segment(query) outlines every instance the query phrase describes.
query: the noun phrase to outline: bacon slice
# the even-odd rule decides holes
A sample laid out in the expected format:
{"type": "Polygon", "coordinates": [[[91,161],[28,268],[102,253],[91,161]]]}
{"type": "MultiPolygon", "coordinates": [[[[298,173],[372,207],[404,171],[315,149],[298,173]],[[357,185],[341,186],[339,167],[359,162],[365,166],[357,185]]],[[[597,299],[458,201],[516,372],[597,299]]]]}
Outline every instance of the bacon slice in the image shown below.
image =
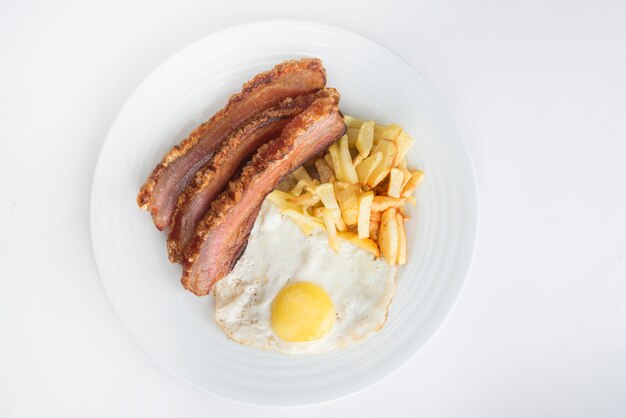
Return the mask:
{"type": "Polygon", "coordinates": [[[172,218],[167,244],[169,257],[172,262],[181,262],[184,250],[194,235],[195,228],[207,211],[211,203],[219,193],[223,191],[228,182],[247,159],[264,143],[279,136],[284,126],[296,115],[302,112],[317,98],[322,96],[326,91],[322,90],[317,94],[313,93],[295,98],[287,98],[278,105],[254,117],[230,135],[223,143],[206,166],[195,174],[195,178],[178,198],[177,208],[172,218]]]}
{"type": "Polygon", "coordinates": [[[283,177],[317,154],[345,133],[346,128],[338,108],[339,95],[335,89],[325,89],[328,95],[314,101],[309,108],[297,116],[283,129],[281,136],[263,145],[243,169],[241,175],[235,180],[231,181],[228,187],[212,204],[210,209],[197,227],[183,263],[183,272],[182,283],[184,287],[199,296],[208,294],[214,283],[224,277],[232,268],[245,247],[250,232],[263,200],[276,186],[283,177]]]}
{"type": "Polygon", "coordinates": [[[261,73],[245,84],[241,92],[230,97],[227,105],[209,120],[198,127],[184,140],[169,151],[155,168],[142,187],[137,197],[137,203],[142,208],[150,211],[156,227],[161,231],[168,226],[177,203],[177,197],[198,170],[207,163],[218,146],[230,132],[237,128],[244,122],[258,113],[274,106],[287,97],[294,97],[314,92],[324,87],[327,78],[321,60],[306,58],[298,61],[287,61],[278,65],[269,71],[261,73]]]}

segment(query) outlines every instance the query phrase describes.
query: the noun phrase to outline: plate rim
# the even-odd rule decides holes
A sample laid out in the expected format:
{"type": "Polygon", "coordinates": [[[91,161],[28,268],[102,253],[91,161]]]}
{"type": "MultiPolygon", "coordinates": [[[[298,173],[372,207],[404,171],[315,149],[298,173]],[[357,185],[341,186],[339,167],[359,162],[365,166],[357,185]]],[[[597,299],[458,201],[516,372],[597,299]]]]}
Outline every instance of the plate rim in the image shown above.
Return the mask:
{"type": "Polygon", "coordinates": [[[386,380],[417,357],[434,339],[445,325],[456,308],[469,280],[474,264],[478,244],[480,212],[478,184],[475,165],[466,139],[456,119],[436,88],[410,63],[397,53],[369,37],[338,26],[312,21],[293,19],[268,19],[230,26],[211,33],[188,44],[170,55],[144,77],[128,96],[117,113],[107,132],[98,152],[98,157],[93,172],[90,189],[90,236],[91,246],[98,273],[106,294],[117,315],[132,338],[153,361],[170,374],[203,392],[221,399],[244,405],[284,408],[296,408],[327,404],[362,393],[373,386],[386,380]],[[471,176],[468,183],[472,200],[471,205],[473,213],[471,227],[467,237],[472,247],[468,249],[468,261],[457,291],[447,310],[419,348],[387,369],[382,375],[344,393],[326,399],[294,404],[286,404],[270,402],[256,402],[233,397],[210,390],[183,376],[160,361],[150,348],[145,346],[132,329],[122,315],[103,276],[101,262],[98,257],[97,246],[94,236],[95,220],[96,183],[103,164],[103,155],[111,134],[120,122],[120,117],[126,110],[133,98],[162,70],[195,47],[227,34],[255,27],[268,25],[306,26],[316,29],[321,29],[360,38],[385,50],[400,60],[418,76],[428,86],[439,105],[446,115],[458,136],[459,150],[467,164],[467,169],[471,176]]]}

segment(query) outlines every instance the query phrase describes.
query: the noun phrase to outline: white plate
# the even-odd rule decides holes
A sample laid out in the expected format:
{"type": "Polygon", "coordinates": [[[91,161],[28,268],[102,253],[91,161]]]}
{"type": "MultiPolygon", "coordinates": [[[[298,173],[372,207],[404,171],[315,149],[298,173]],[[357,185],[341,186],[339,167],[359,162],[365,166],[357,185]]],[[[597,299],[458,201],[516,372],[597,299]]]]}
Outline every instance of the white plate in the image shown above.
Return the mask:
{"type": "Polygon", "coordinates": [[[474,250],[477,224],[477,202],[473,168],[461,134],[432,87],[410,65],[376,43],[342,29],[311,23],[283,21],[252,24],[225,30],[191,45],[165,62],[139,86],[119,113],[102,148],[93,182],[91,208],[92,241],[100,275],[117,312],[136,339],[158,363],[185,381],[220,396],[248,403],[271,405],[302,405],[327,401],[352,394],[383,378],[413,357],[427,343],[453,308],[468,274],[474,250]],[[289,356],[242,346],[228,340],[213,322],[212,297],[199,298],[183,290],[179,283],[180,267],[167,262],[164,234],[154,229],[149,214],[139,210],[134,200],[141,184],[165,152],[224,104],[228,96],[255,74],[283,60],[311,55],[322,59],[328,72],[328,86],[337,87],[342,96],[341,107],[344,113],[385,123],[398,122],[417,140],[409,156],[410,165],[425,170],[426,178],[417,195],[418,203],[409,226],[409,264],[400,271],[399,284],[385,329],[352,348],[311,356],[289,356]]]}

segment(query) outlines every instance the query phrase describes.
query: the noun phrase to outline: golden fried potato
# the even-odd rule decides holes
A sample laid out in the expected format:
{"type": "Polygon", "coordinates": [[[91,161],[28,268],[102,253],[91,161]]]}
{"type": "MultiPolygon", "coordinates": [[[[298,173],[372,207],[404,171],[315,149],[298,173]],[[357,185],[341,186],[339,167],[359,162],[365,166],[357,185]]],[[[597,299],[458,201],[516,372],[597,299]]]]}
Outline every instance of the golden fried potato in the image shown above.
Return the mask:
{"type": "MultiPolygon", "coordinates": [[[[336,229],[339,231],[345,231],[348,229],[344,222],[342,218],[341,210],[339,208],[333,209],[327,208],[332,216],[335,223],[336,229]]],[[[323,219],[322,210],[325,208],[318,207],[314,207],[313,212],[314,216],[320,219],[323,219]]]]}
{"type": "Polygon", "coordinates": [[[357,225],[359,212],[359,198],[360,188],[358,184],[350,183],[344,189],[337,192],[337,199],[342,215],[345,224],[349,226],[357,225]]]}
{"type": "Polygon", "coordinates": [[[343,178],[339,180],[357,184],[358,180],[357,174],[352,162],[352,158],[349,149],[348,144],[348,140],[346,134],[340,138],[339,143],[339,156],[343,178]]]}
{"type": "Polygon", "coordinates": [[[295,219],[291,218],[291,219],[299,228],[304,235],[309,236],[313,234],[313,232],[318,228],[314,228],[295,219]]]}
{"type": "Polygon", "coordinates": [[[368,179],[377,168],[383,160],[383,155],[381,151],[373,153],[362,161],[356,166],[357,177],[358,177],[360,183],[366,184],[368,179]]]}
{"type": "Polygon", "coordinates": [[[294,170],[291,174],[299,181],[305,181],[305,183],[309,183],[309,185],[312,181],[312,179],[307,170],[302,166],[294,170]]]}
{"type": "Polygon", "coordinates": [[[398,166],[402,160],[405,160],[405,157],[408,151],[412,146],[414,144],[414,140],[407,134],[402,130],[399,135],[396,137],[395,142],[397,146],[398,151],[396,159],[395,166],[398,166]]]}
{"type": "Polygon", "coordinates": [[[345,178],[342,167],[340,155],[340,150],[339,143],[335,141],[329,148],[329,152],[331,156],[332,162],[332,167],[338,180],[345,181],[345,178]]]}
{"type": "Polygon", "coordinates": [[[315,193],[307,192],[296,197],[290,198],[289,197],[288,201],[295,204],[303,206],[310,206],[314,205],[320,201],[320,196],[315,193]]]}
{"type": "Polygon", "coordinates": [[[401,196],[405,197],[409,197],[416,189],[419,185],[423,179],[424,173],[419,170],[413,170],[411,173],[411,177],[403,189],[401,196]]]}
{"type": "Polygon", "coordinates": [[[388,177],[387,195],[394,198],[399,198],[402,190],[402,183],[404,179],[404,175],[402,171],[398,169],[394,168],[390,170],[389,179],[388,177]]]}
{"type": "Polygon", "coordinates": [[[396,208],[390,208],[383,212],[381,222],[378,243],[383,256],[387,262],[391,265],[397,264],[398,254],[398,229],[396,217],[396,208]]]}
{"type": "Polygon", "coordinates": [[[396,198],[385,196],[375,196],[372,204],[371,211],[377,211],[381,212],[390,208],[397,208],[402,206],[406,203],[406,198],[396,198]]]}
{"type": "Polygon", "coordinates": [[[402,171],[403,175],[403,178],[401,186],[401,190],[404,190],[405,187],[411,177],[411,172],[407,169],[399,166],[395,168],[399,169],[398,170],[402,171]]]}
{"type": "Polygon", "coordinates": [[[315,159],[315,166],[320,177],[321,183],[325,183],[332,182],[335,177],[335,174],[331,167],[327,164],[325,160],[321,158],[315,159]]]}
{"type": "Polygon", "coordinates": [[[324,159],[328,166],[332,169],[335,177],[337,176],[336,173],[334,173],[334,166],[330,152],[328,152],[324,154],[324,159]]]}
{"type": "Polygon", "coordinates": [[[380,152],[383,154],[382,162],[377,166],[369,177],[366,183],[370,188],[375,186],[384,180],[394,166],[394,164],[397,154],[397,148],[395,142],[386,140],[381,140],[374,149],[373,153],[380,152]]]}
{"type": "Polygon", "coordinates": [[[406,212],[403,207],[398,207],[397,209],[398,213],[402,216],[405,221],[407,221],[411,219],[411,215],[410,217],[406,212]]]}
{"type": "Polygon", "coordinates": [[[399,125],[395,124],[390,124],[381,132],[380,137],[381,140],[386,140],[394,142],[396,142],[397,137],[402,133],[402,129],[399,125]]]}
{"type": "Polygon", "coordinates": [[[339,207],[335,194],[333,184],[331,183],[323,183],[316,187],[315,192],[320,198],[325,207],[332,209],[338,209],[339,207]]]}
{"type": "Polygon", "coordinates": [[[320,182],[316,179],[309,179],[303,178],[298,180],[297,184],[289,192],[295,196],[299,196],[301,194],[305,191],[314,191],[314,189],[320,182]]]}
{"type": "Polygon", "coordinates": [[[376,257],[380,257],[380,251],[376,242],[368,238],[364,239],[359,239],[357,234],[353,232],[338,232],[337,234],[339,238],[346,240],[355,245],[366,250],[371,253],[376,257]]]}
{"type": "Polygon", "coordinates": [[[352,164],[355,168],[366,158],[359,154],[357,154],[354,158],[352,162],[352,164]]]}
{"type": "Polygon", "coordinates": [[[371,207],[374,197],[374,191],[369,191],[359,195],[359,202],[358,223],[357,227],[359,239],[369,238],[370,234],[370,229],[371,207]]]}
{"type": "Polygon", "coordinates": [[[328,236],[329,246],[335,251],[339,251],[339,244],[337,235],[337,231],[335,223],[334,218],[330,209],[326,208],[320,208],[322,217],[325,225],[328,236]]]}
{"type": "Polygon", "coordinates": [[[364,122],[359,129],[357,139],[355,144],[360,156],[363,158],[367,157],[369,155],[373,145],[374,133],[374,128],[375,124],[372,120],[368,122],[364,122]]]}
{"type": "Polygon", "coordinates": [[[396,124],[392,124],[388,126],[377,124],[376,123],[374,129],[375,133],[375,137],[376,135],[380,137],[383,132],[390,126],[394,126],[396,124]]]}
{"type": "Polygon", "coordinates": [[[382,212],[375,211],[371,211],[370,213],[370,217],[369,234],[370,238],[377,241],[378,239],[380,224],[381,222],[382,212]]]}
{"type": "Polygon", "coordinates": [[[348,143],[350,147],[355,148],[356,146],[356,142],[358,138],[359,130],[359,128],[348,128],[346,134],[348,138],[348,143]]]}
{"type": "Polygon", "coordinates": [[[298,205],[288,201],[296,197],[290,193],[285,192],[278,190],[274,190],[269,194],[267,198],[280,210],[289,209],[299,211],[302,209],[298,205]]]}
{"type": "Polygon", "coordinates": [[[397,264],[402,265],[406,264],[407,254],[407,245],[405,223],[404,225],[405,220],[402,214],[398,211],[396,214],[397,227],[398,231],[398,247],[397,264]]]}
{"type": "Polygon", "coordinates": [[[316,218],[309,215],[296,210],[290,209],[281,210],[281,213],[310,227],[316,229],[323,230],[324,228],[323,224],[316,218]]]}
{"type": "Polygon", "coordinates": [[[363,121],[359,119],[350,116],[344,115],[344,123],[346,124],[347,128],[360,128],[360,127],[363,123],[363,121]]]}

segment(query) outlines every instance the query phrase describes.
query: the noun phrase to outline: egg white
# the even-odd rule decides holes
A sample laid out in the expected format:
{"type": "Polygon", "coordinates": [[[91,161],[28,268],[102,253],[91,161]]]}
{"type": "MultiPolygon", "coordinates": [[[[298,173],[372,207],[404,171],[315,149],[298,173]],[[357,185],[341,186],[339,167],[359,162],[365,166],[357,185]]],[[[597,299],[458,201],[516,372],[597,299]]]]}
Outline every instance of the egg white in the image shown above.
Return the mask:
{"type": "Polygon", "coordinates": [[[305,236],[295,224],[279,212],[273,204],[266,200],[263,205],[251,232],[246,250],[230,274],[218,282],[213,289],[215,300],[215,318],[217,323],[230,338],[239,343],[265,349],[271,349],[290,354],[326,352],[335,348],[342,348],[362,340],[368,335],[381,329],[386,322],[388,307],[396,290],[396,268],[387,264],[383,259],[376,259],[366,251],[342,240],[340,252],[334,252],[329,246],[325,232],[319,231],[310,236],[305,236]],[[271,305],[276,295],[285,285],[296,281],[306,281],[314,283],[323,288],[332,300],[336,311],[336,320],[332,331],[322,339],[309,342],[287,342],[280,339],[271,328],[271,305]]]}

